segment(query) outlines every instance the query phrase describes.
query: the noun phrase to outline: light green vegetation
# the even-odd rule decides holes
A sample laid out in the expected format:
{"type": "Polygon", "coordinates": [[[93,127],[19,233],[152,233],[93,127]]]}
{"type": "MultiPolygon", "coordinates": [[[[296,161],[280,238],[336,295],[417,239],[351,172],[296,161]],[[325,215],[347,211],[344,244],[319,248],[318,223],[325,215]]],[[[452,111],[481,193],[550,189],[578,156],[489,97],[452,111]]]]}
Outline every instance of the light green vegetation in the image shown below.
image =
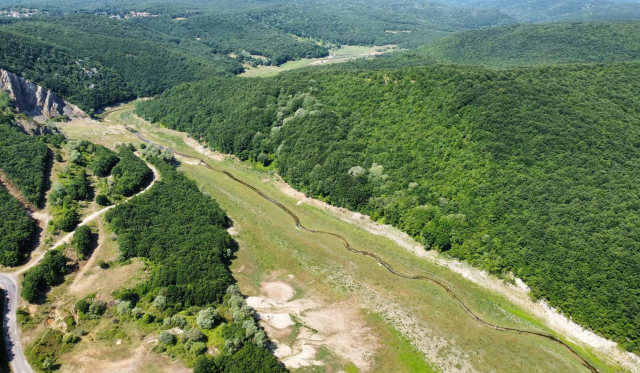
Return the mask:
{"type": "MultiPolygon", "coordinates": [[[[538,337],[500,332],[478,324],[443,290],[429,283],[401,279],[393,275],[370,258],[346,251],[338,239],[297,230],[291,218],[276,206],[222,174],[182,159],[181,170],[216,199],[232,220],[240,248],[231,267],[243,293],[258,296],[261,282],[279,280],[290,284],[297,290],[296,298],[310,298],[322,303],[347,305],[355,309],[363,308],[359,313],[361,319],[370,330],[369,335],[377,336],[377,342],[362,346],[374,355],[373,372],[411,372],[426,371],[423,352],[430,353],[429,366],[435,370],[461,368],[466,366],[489,371],[587,371],[564,348],[555,343],[538,337]],[[425,343],[416,342],[421,335],[428,336],[425,343]]],[[[454,273],[415,256],[388,239],[373,235],[339,219],[329,212],[307,204],[297,205],[298,200],[282,192],[275,177],[232,159],[221,161],[207,160],[214,169],[228,171],[277,200],[298,215],[306,227],[341,233],[354,247],[374,252],[400,272],[418,275],[434,275],[446,281],[454,292],[477,314],[487,321],[498,325],[551,332],[526,311],[454,273]]],[[[78,125],[72,122],[61,126],[69,137],[79,136],[112,148],[115,139],[139,142],[133,134],[120,131],[111,138],[100,126],[116,126],[116,119],[133,118],[127,113],[135,104],[127,104],[106,116],[108,122],[78,125]]],[[[177,132],[153,127],[139,120],[133,120],[127,124],[151,141],[170,147],[178,152],[204,158],[185,144],[186,137],[177,132]]],[[[579,346],[578,351],[604,372],[617,372],[622,370],[607,365],[579,346]]],[[[327,361],[334,361],[340,357],[335,352],[328,354],[327,361]]],[[[350,369],[352,362],[342,358],[343,369],[350,369]]]]}
{"type": "Polygon", "coordinates": [[[393,45],[381,46],[372,46],[374,47],[364,46],[344,45],[339,48],[329,49],[330,57],[316,58],[306,58],[287,62],[279,66],[259,66],[254,68],[250,67],[246,67],[244,72],[240,76],[249,77],[267,77],[276,75],[282,71],[293,70],[314,65],[323,65],[341,63],[361,58],[370,58],[376,55],[397,51],[397,47],[393,45]]]}

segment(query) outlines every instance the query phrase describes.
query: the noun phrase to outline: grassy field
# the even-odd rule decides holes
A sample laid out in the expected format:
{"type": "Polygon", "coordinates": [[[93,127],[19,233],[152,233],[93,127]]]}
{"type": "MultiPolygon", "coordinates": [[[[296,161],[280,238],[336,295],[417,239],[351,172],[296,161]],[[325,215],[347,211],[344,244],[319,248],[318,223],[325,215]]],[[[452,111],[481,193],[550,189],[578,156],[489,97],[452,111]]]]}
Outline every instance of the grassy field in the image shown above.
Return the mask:
{"type": "MultiPolygon", "coordinates": [[[[182,160],[181,169],[215,198],[233,221],[234,236],[240,248],[231,267],[243,293],[250,296],[260,295],[261,283],[277,281],[291,285],[296,291],[295,300],[312,300],[319,304],[318,312],[335,306],[345,311],[354,310],[351,314],[373,339],[366,341],[352,341],[356,353],[367,352],[370,371],[381,372],[467,371],[570,372],[587,372],[563,347],[539,337],[501,332],[482,326],[466,314],[447,293],[432,284],[401,279],[393,275],[370,258],[348,252],[336,238],[296,230],[293,220],[281,210],[252,191],[220,173],[209,170],[203,166],[182,160]]],[[[299,204],[297,199],[281,191],[281,185],[275,176],[228,157],[220,157],[219,161],[207,160],[214,169],[229,172],[275,199],[296,213],[306,227],[340,233],[357,248],[375,252],[395,268],[406,273],[437,276],[447,282],[454,292],[478,315],[491,323],[525,329],[552,332],[531,315],[497,294],[484,289],[449,270],[409,253],[391,240],[375,235],[339,219],[329,212],[307,204],[299,204]]],[[[114,143],[130,141],[136,144],[141,142],[119,124],[124,123],[142,133],[145,138],[193,156],[203,158],[188,144],[185,134],[151,126],[130,114],[134,104],[127,104],[108,114],[105,122],[68,123],[61,127],[70,137],[86,139],[113,148],[114,143]]],[[[301,371],[331,371],[335,368],[347,371],[360,371],[350,360],[329,343],[315,356],[325,365],[298,369],[301,371]]],[[[575,347],[603,372],[617,372],[623,369],[607,365],[580,347],[575,347]]]]}
{"type": "Polygon", "coordinates": [[[246,71],[240,76],[249,77],[266,77],[276,75],[282,71],[291,70],[313,65],[320,65],[340,63],[359,58],[367,58],[372,56],[397,50],[396,46],[375,46],[371,47],[361,46],[343,46],[336,49],[330,49],[330,56],[322,58],[302,59],[295,61],[290,61],[279,66],[260,66],[256,68],[246,67],[246,71]]]}

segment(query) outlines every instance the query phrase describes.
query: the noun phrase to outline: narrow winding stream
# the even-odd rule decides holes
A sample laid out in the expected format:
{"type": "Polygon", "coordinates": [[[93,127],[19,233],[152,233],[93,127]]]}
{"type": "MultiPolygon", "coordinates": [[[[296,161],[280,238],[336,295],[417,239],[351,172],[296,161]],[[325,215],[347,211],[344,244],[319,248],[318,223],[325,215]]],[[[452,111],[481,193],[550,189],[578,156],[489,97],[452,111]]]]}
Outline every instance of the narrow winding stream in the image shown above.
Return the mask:
{"type": "MultiPolygon", "coordinates": [[[[545,333],[495,325],[482,319],[476,314],[448,287],[440,280],[427,276],[418,276],[405,274],[396,270],[376,254],[371,252],[356,249],[342,236],[336,233],[311,229],[302,225],[298,216],[281,203],[267,195],[251,185],[237,178],[232,174],[226,171],[222,171],[215,169],[202,159],[173,151],[178,156],[199,161],[201,165],[215,172],[223,173],[236,182],[243,185],[278,207],[292,217],[297,228],[303,231],[312,233],[332,236],[341,240],[344,246],[348,251],[370,257],[374,259],[391,273],[399,277],[411,280],[418,280],[431,282],[445,290],[458,304],[464,311],[479,323],[498,331],[532,335],[551,340],[561,345],[585,367],[594,373],[599,373],[598,369],[585,359],[580,356],[573,348],[563,341],[553,335],[545,333]]],[[[127,127],[127,129],[137,136],[138,138],[147,143],[152,143],[139,133],[127,127]]]]}

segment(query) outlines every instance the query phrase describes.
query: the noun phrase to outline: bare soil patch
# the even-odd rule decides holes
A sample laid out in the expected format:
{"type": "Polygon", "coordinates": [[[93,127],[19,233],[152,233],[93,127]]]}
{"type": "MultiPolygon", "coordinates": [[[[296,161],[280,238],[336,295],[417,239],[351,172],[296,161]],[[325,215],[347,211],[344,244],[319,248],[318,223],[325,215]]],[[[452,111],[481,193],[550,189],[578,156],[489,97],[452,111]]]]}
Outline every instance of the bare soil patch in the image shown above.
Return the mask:
{"type": "Polygon", "coordinates": [[[290,369],[323,365],[324,363],[316,358],[319,349],[325,348],[346,361],[352,363],[362,371],[367,371],[373,367],[373,357],[379,343],[360,315],[360,307],[355,299],[335,304],[325,304],[316,300],[304,299],[290,300],[297,294],[291,286],[283,282],[263,282],[260,286],[260,296],[247,298],[248,304],[255,308],[268,335],[274,343],[271,347],[277,357],[290,369]],[[293,342],[286,343],[281,341],[292,336],[294,330],[298,331],[293,342]]]}

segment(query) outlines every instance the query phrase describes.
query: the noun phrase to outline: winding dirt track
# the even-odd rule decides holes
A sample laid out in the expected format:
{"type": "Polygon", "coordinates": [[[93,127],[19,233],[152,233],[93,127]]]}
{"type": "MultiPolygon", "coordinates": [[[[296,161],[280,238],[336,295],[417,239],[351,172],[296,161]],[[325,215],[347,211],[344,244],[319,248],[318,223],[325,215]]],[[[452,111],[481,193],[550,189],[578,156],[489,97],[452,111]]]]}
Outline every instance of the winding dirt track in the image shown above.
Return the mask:
{"type": "MultiPolygon", "coordinates": [[[[251,185],[237,178],[232,174],[226,171],[221,171],[212,167],[202,159],[173,151],[175,155],[185,158],[196,160],[207,169],[224,174],[236,182],[250,189],[265,199],[278,207],[292,217],[297,228],[303,231],[318,234],[322,234],[335,237],[342,241],[343,245],[348,251],[370,257],[374,259],[391,273],[399,277],[411,280],[420,280],[430,282],[445,290],[458,304],[464,311],[479,323],[498,331],[532,335],[551,340],[561,345],[585,367],[594,373],[600,373],[600,371],[588,361],[581,357],[573,348],[563,341],[553,335],[545,333],[501,326],[493,324],[484,320],[474,313],[449,287],[445,285],[443,281],[432,277],[411,275],[405,274],[396,270],[376,254],[374,253],[356,249],[342,236],[336,233],[311,229],[303,226],[298,216],[281,203],[267,195],[251,185]]],[[[139,133],[127,127],[127,129],[143,141],[147,143],[152,143],[139,133]]]]}
{"type": "MultiPolygon", "coordinates": [[[[32,268],[42,261],[47,251],[53,250],[62,245],[68,244],[75,233],[77,228],[60,239],[57,243],[46,250],[38,256],[33,258],[25,265],[16,269],[11,272],[0,272],[0,287],[4,290],[5,302],[5,306],[3,312],[3,326],[5,342],[11,368],[13,372],[20,373],[30,373],[34,371],[28,362],[21,344],[20,331],[17,321],[17,311],[19,300],[19,275],[32,268]]],[[[141,191],[133,196],[126,199],[125,202],[148,191],[160,177],[160,175],[156,168],[147,163],[147,165],[152,171],[154,176],[150,183],[141,191]]],[[[100,210],[86,217],[77,226],[86,225],[117,205],[111,205],[100,210]]]]}

